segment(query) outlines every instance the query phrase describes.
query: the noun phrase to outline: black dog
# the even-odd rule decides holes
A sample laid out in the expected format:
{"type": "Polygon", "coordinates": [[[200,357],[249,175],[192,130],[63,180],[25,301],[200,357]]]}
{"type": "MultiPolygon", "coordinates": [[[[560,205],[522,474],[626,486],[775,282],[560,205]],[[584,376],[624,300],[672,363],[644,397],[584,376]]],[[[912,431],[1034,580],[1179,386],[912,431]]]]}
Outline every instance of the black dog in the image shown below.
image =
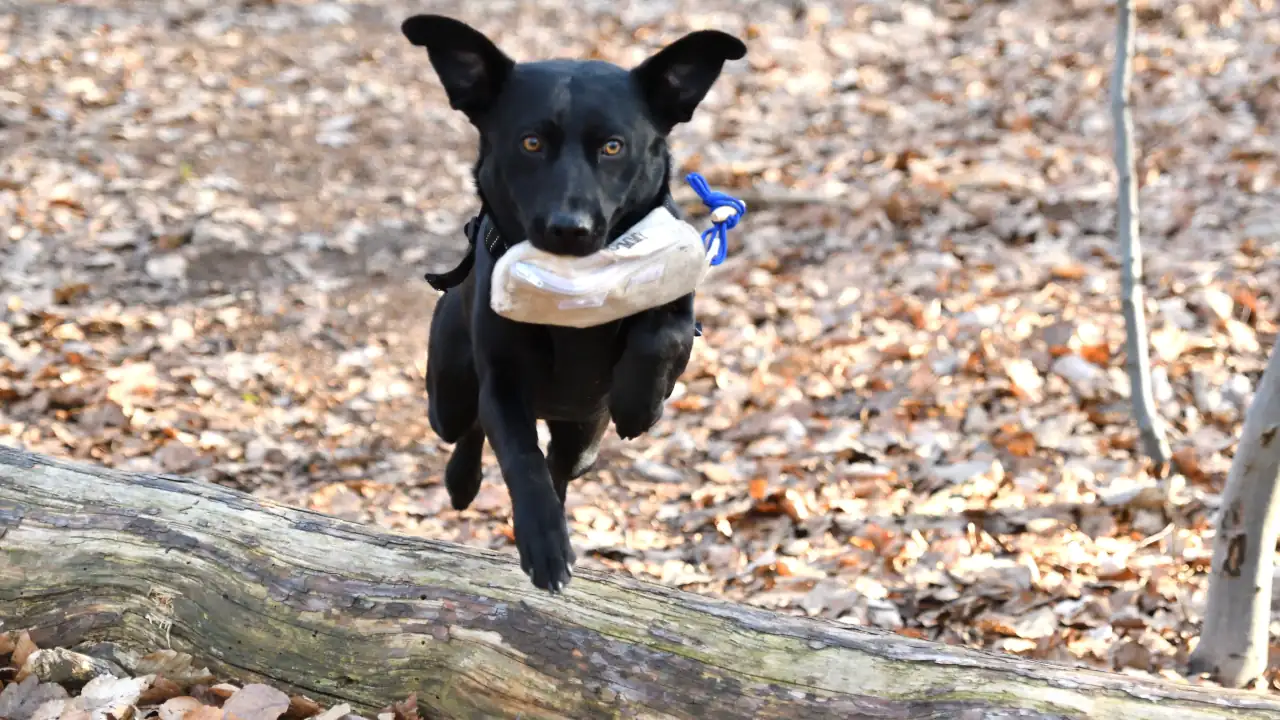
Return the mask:
{"type": "Polygon", "coordinates": [[[431,427],[445,442],[456,443],[444,474],[453,507],[465,509],[480,490],[482,445],[489,438],[511,497],[515,536],[522,567],[537,587],[555,592],[569,582],[574,557],[563,509],[567,483],[592,467],[611,418],[621,438],[636,438],[656,424],[690,354],[695,333],[693,294],[622,320],[582,329],[519,323],[498,316],[489,308],[490,280],[495,261],[510,245],[526,239],[543,251],[580,257],[596,252],[662,204],[680,217],[669,191],[671,165],[666,136],[676,124],[688,121],[728,61],[742,58],[747,50],[740,40],[719,31],[693,31],[629,71],[607,62],[562,60],[516,63],[476,29],[448,17],[421,14],[404,21],[401,32],[415,45],[424,47],[454,109],[464,112],[481,136],[473,173],[481,203],[480,214],[468,224],[469,252],[457,270],[427,278],[445,293],[436,306],[430,330],[426,383],[431,427]],[[545,419],[552,439],[545,459],[538,445],[536,419],[545,419]]]}

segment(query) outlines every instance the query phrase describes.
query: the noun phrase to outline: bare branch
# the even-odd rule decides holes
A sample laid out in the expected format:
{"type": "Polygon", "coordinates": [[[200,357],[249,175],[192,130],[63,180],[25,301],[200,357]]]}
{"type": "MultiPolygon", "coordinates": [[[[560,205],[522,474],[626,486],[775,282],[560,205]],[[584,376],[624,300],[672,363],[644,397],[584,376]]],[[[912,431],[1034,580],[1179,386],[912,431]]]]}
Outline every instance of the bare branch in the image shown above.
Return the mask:
{"type": "Polygon", "coordinates": [[[1115,62],[1112,78],[1111,106],[1115,131],[1115,160],[1118,176],[1117,237],[1122,253],[1122,306],[1126,324],[1126,352],[1134,416],[1140,432],[1143,451],[1163,473],[1169,464],[1171,456],[1164,425],[1155,408],[1144,307],[1142,255],[1138,215],[1138,192],[1134,178],[1136,171],[1133,122],[1129,102],[1134,46],[1135,17],[1131,0],[1118,0],[1115,62]]]}

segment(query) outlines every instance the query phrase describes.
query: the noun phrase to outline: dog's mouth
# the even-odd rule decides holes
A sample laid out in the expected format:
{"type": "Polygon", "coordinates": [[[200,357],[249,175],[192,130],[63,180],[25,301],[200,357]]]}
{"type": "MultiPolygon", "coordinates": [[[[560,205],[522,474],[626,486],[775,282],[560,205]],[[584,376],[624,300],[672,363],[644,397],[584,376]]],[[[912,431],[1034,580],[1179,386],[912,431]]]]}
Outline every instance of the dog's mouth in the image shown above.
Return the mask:
{"type": "Polygon", "coordinates": [[[559,208],[539,213],[525,225],[526,236],[535,247],[547,253],[570,257],[585,257],[601,249],[607,244],[609,225],[599,214],[575,207],[567,201],[559,208]]]}
{"type": "Polygon", "coordinates": [[[558,237],[551,235],[531,232],[527,235],[532,245],[538,249],[551,254],[569,257],[586,257],[602,249],[607,245],[606,236],[597,236],[569,238],[558,237]]]}

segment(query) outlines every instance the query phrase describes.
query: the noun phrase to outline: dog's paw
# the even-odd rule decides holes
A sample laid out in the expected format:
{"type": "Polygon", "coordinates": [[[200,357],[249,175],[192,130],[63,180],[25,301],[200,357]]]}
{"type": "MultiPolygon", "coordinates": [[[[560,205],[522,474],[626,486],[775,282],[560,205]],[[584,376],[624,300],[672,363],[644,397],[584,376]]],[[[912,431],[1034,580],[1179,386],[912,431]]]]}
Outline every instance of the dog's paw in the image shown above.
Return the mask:
{"type": "Polygon", "coordinates": [[[609,411],[618,435],[626,440],[641,436],[655,426],[664,414],[664,402],[673,392],[678,377],[684,369],[691,346],[691,338],[685,338],[678,332],[666,328],[641,336],[636,343],[637,349],[624,355],[614,370],[609,400],[609,411]]]}
{"type": "Polygon", "coordinates": [[[571,545],[569,532],[563,511],[555,497],[551,494],[549,502],[525,502],[514,510],[514,533],[522,569],[531,579],[535,587],[554,593],[561,591],[570,581],[576,557],[571,545]]]}
{"type": "Polygon", "coordinates": [[[482,473],[479,463],[455,454],[448,461],[444,475],[446,489],[453,508],[459,511],[467,509],[478,494],[482,481],[482,473]]]}
{"type": "Polygon", "coordinates": [[[464,510],[470,505],[480,490],[482,479],[482,454],[485,438],[481,431],[473,428],[459,440],[448,460],[444,474],[445,484],[454,510],[464,510]]]}
{"type": "Polygon", "coordinates": [[[633,439],[642,435],[656,425],[663,415],[663,402],[619,402],[620,398],[615,397],[610,404],[610,412],[618,436],[625,440],[633,439]]]}

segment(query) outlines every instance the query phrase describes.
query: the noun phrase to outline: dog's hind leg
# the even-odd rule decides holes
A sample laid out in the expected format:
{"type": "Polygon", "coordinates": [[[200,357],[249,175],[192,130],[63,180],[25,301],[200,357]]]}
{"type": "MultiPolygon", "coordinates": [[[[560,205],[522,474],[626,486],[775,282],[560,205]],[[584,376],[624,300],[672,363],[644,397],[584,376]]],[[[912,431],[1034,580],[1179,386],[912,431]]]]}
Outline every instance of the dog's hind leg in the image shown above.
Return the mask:
{"type": "Polygon", "coordinates": [[[478,423],[463,435],[454,447],[445,469],[445,483],[453,508],[457,510],[465,510],[475,498],[480,488],[482,479],[482,453],[485,441],[483,432],[478,423]]]}
{"type": "Polygon", "coordinates": [[[478,421],[478,383],[473,356],[469,329],[462,305],[467,299],[467,292],[452,289],[439,300],[433,313],[429,339],[426,383],[431,427],[443,441],[455,444],[444,473],[445,484],[453,507],[459,511],[469,506],[479,492],[482,476],[481,460],[485,437],[478,421]]]}
{"type": "Polygon", "coordinates": [[[609,424],[610,416],[606,413],[602,413],[596,418],[587,422],[547,421],[550,438],[548,450],[547,463],[560,504],[564,505],[569,481],[578,478],[587,472],[597,459],[601,442],[609,424]]]}
{"type": "MultiPolygon", "coordinates": [[[[429,420],[433,431],[445,442],[458,443],[477,426],[479,385],[473,355],[470,332],[463,305],[469,298],[463,287],[445,293],[439,300],[433,312],[429,335],[426,380],[429,420]]],[[[483,445],[483,434],[477,443],[483,445]]],[[[478,458],[479,447],[475,451],[478,458]]]]}

